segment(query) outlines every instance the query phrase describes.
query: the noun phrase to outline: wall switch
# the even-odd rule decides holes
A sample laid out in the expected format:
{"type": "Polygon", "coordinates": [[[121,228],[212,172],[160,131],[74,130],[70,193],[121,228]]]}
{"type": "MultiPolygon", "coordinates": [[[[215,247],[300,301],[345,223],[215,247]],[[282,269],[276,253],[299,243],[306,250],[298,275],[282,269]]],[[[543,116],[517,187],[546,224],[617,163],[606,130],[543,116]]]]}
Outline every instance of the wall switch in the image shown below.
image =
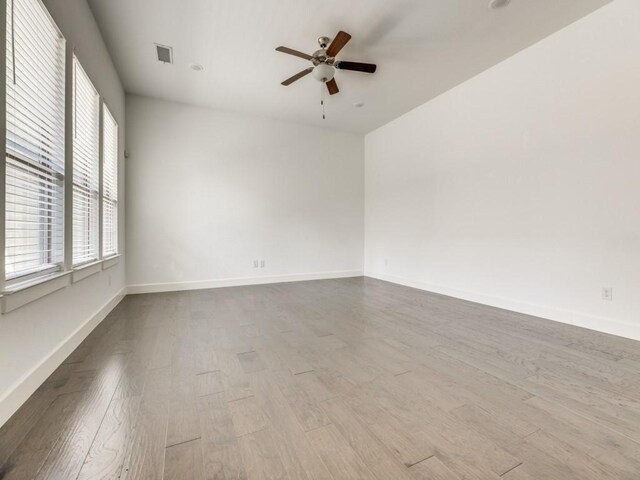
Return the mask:
{"type": "Polygon", "coordinates": [[[265,260],[261,260],[260,264],[260,268],[264,268],[265,266],[265,260]]]}
{"type": "Polygon", "coordinates": [[[254,260],[253,263],[253,268],[258,268],[259,265],[259,261],[258,260],[254,260]]]}
{"type": "Polygon", "coordinates": [[[602,299],[608,301],[612,301],[613,299],[613,289],[610,287],[603,287],[602,290],[602,299]]]}

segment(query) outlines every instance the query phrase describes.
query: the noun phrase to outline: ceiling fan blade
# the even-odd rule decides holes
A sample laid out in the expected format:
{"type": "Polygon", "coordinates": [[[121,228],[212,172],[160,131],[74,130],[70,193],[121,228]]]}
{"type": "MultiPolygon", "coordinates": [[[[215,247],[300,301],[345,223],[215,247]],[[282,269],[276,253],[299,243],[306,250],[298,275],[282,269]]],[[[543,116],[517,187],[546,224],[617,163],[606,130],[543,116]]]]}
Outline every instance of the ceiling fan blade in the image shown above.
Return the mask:
{"type": "Polygon", "coordinates": [[[310,67],[302,71],[287,79],[281,83],[282,85],[287,86],[305,76],[310,73],[313,69],[313,67],[310,67]]]}
{"type": "Polygon", "coordinates": [[[339,31],[338,33],[329,46],[326,51],[327,57],[335,57],[346,44],[352,38],[351,35],[343,31],[339,31]]]}
{"type": "Polygon", "coordinates": [[[377,66],[374,64],[364,63],[344,61],[338,61],[335,65],[336,68],[343,70],[348,70],[361,72],[368,73],[375,73],[377,66]]]}
{"type": "Polygon", "coordinates": [[[331,79],[330,81],[326,82],[327,88],[329,92],[330,95],[333,95],[339,92],[339,89],[335,80],[336,79],[331,79]]]}
{"type": "Polygon", "coordinates": [[[283,46],[276,47],[276,51],[296,56],[307,60],[311,60],[314,58],[313,57],[307,54],[283,46]]]}

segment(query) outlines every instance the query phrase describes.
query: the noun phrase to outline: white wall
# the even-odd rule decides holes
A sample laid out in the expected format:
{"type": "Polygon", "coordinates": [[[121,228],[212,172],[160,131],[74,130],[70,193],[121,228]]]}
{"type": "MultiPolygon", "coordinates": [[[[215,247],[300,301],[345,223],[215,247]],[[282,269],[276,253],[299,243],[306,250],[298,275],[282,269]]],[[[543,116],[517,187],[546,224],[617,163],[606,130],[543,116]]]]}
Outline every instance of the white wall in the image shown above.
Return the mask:
{"type": "MultiPolygon", "coordinates": [[[[9,417],[66,357],[114,304],[125,285],[125,267],[123,257],[118,265],[83,280],[0,317],[0,426],[4,423],[9,417]]],[[[85,0],[43,0],[67,40],[75,47],[77,56],[98,90],[103,96],[120,127],[120,184],[124,184],[124,167],[123,163],[125,115],[124,93],[116,72],[90,10],[85,0]]],[[[120,218],[124,217],[124,195],[120,196],[120,218]]],[[[121,247],[124,242],[124,222],[121,220],[121,247]]]]}
{"type": "Polygon", "coordinates": [[[368,274],[417,287],[640,339],[640,48],[640,1],[619,0],[366,136],[365,143],[366,208],[365,269],[368,274]],[[601,287],[614,288],[614,301],[601,300],[601,287]]]}
{"type": "Polygon", "coordinates": [[[130,157],[127,161],[127,247],[128,251],[127,278],[134,291],[156,291],[320,277],[361,274],[363,241],[363,136],[220,112],[213,110],[135,96],[127,96],[127,133],[130,157]],[[265,260],[265,268],[253,268],[253,259],[265,260]]]}

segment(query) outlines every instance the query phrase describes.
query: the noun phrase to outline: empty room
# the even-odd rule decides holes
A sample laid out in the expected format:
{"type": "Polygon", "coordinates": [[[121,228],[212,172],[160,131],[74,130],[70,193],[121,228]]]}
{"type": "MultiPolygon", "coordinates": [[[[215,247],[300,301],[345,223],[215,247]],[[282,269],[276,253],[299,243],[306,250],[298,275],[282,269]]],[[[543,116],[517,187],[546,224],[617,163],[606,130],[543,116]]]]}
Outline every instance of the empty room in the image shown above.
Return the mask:
{"type": "Polygon", "coordinates": [[[2,0],[0,26],[0,140],[6,150],[0,171],[0,436],[0,480],[640,480],[640,1],[626,0],[2,0]]]}

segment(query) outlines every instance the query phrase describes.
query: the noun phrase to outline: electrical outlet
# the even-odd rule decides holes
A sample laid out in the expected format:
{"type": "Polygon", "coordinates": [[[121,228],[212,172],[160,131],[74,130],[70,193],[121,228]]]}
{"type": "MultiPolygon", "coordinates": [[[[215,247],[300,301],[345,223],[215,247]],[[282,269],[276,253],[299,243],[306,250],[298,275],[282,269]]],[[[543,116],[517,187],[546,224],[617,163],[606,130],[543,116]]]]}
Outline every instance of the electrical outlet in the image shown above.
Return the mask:
{"type": "Polygon", "coordinates": [[[265,266],[265,260],[261,260],[260,264],[260,268],[264,268],[265,266]]]}
{"type": "Polygon", "coordinates": [[[258,268],[259,265],[259,261],[258,260],[254,260],[253,263],[253,268],[258,268]]]}
{"type": "Polygon", "coordinates": [[[384,265],[386,269],[388,266],[388,259],[384,259],[384,265]]]}
{"type": "Polygon", "coordinates": [[[608,301],[612,301],[613,299],[613,288],[609,287],[603,287],[602,290],[602,299],[608,301]]]}

